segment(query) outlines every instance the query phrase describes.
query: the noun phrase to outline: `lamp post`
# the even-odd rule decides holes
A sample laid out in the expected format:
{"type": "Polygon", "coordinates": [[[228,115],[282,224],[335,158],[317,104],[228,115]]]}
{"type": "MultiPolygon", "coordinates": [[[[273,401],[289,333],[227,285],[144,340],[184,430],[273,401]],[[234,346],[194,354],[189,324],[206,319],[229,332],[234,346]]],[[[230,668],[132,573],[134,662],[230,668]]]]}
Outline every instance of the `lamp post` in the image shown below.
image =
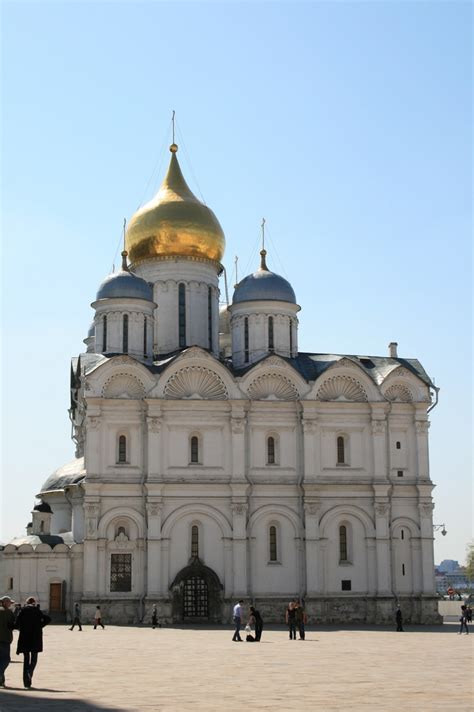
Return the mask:
{"type": "Polygon", "coordinates": [[[444,523],[442,524],[433,524],[433,531],[435,532],[441,530],[441,534],[446,537],[447,531],[445,527],[445,525],[444,523]]]}

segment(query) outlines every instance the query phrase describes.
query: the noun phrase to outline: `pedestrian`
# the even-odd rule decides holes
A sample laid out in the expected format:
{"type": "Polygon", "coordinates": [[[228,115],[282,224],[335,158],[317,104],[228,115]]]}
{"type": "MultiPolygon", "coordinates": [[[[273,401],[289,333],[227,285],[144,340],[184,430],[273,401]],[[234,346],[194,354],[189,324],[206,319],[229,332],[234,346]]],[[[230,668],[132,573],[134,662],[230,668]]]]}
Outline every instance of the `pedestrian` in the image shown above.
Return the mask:
{"type": "Polygon", "coordinates": [[[402,612],[400,606],[401,605],[397,605],[396,614],[395,612],[396,626],[396,631],[399,632],[405,632],[403,631],[402,622],[403,624],[402,612]]]}
{"type": "Polygon", "coordinates": [[[16,626],[19,630],[19,634],[17,646],[17,654],[23,654],[23,682],[25,688],[30,688],[32,684],[33,674],[36,667],[39,653],[43,651],[43,627],[50,623],[51,618],[42,612],[38,606],[34,597],[29,597],[26,601],[26,605],[21,609],[16,622],[16,626]]]}
{"type": "Polygon", "coordinates": [[[461,607],[460,626],[459,634],[462,634],[464,627],[465,629],[464,633],[468,634],[469,632],[467,621],[468,623],[467,609],[466,605],[462,605],[461,607]]]}
{"type": "Polygon", "coordinates": [[[237,604],[234,605],[233,610],[233,621],[235,629],[234,634],[232,640],[234,642],[242,642],[242,637],[241,639],[240,634],[242,615],[242,608],[243,600],[239,600],[237,604]]]}
{"type": "Polygon", "coordinates": [[[468,605],[466,608],[467,621],[468,623],[472,623],[472,610],[470,606],[468,605]]]}
{"type": "Polygon", "coordinates": [[[9,596],[4,596],[0,601],[0,686],[5,687],[5,672],[11,660],[10,655],[10,648],[13,638],[13,630],[15,623],[15,614],[9,609],[14,602],[9,596]]]}
{"type": "Polygon", "coordinates": [[[299,634],[299,640],[305,640],[305,625],[307,622],[307,617],[304,606],[301,602],[296,605],[296,622],[299,634]]]}
{"type": "Polygon", "coordinates": [[[72,625],[69,630],[73,630],[76,624],[78,625],[79,629],[79,631],[82,631],[82,627],[80,617],[80,608],[78,603],[76,602],[74,605],[73,621],[72,625]]]}
{"type": "Polygon", "coordinates": [[[259,611],[255,607],[251,606],[250,609],[250,615],[249,624],[254,626],[255,636],[255,641],[258,642],[262,639],[261,638],[263,627],[263,620],[259,611]]]}
{"type": "Polygon", "coordinates": [[[285,619],[289,629],[289,639],[293,639],[296,640],[296,611],[295,604],[292,600],[289,604],[286,610],[285,619]]]}
{"type": "Polygon", "coordinates": [[[102,616],[101,609],[99,605],[97,605],[96,608],[94,616],[94,630],[96,629],[99,624],[103,630],[105,627],[102,622],[102,616]]]}
{"type": "Polygon", "coordinates": [[[158,623],[158,619],[157,608],[156,604],[153,604],[151,617],[152,627],[154,629],[157,627],[158,623]]]}

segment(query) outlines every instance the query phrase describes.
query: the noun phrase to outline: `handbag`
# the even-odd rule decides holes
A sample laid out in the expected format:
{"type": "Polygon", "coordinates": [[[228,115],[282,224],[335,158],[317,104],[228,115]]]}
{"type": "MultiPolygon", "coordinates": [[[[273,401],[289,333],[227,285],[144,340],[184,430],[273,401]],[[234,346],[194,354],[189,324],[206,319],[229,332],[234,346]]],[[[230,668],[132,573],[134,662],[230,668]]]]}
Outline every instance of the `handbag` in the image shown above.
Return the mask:
{"type": "Polygon", "coordinates": [[[249,624],[248,623],[245,627],[245,633],[249,634],[253,631],[252,630],[249,624]]]}

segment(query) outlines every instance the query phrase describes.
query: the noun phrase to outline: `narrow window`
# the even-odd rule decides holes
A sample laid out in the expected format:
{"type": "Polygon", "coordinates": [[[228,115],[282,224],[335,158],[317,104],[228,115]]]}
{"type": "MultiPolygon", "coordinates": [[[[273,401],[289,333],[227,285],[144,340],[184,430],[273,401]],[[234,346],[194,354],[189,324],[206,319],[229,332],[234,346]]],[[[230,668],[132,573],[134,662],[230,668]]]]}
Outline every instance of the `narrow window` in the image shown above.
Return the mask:
{"type": "Polygon", "coordinates": [[[191,558],[198,558],[199,554],[199,530],[197,525],[193,525],[191,529],[191,558]]]}
{"type": "Polygon", "coordinates": [[[198,463],[199,461],[199,446],[198,437],[194,435],[191,439],[191,463],[198,463]]]}
{"type": "Polygon", "coordinates": [[[209,350],[211,351],[213,350],[212,327],[212,289],[210,286],[208,289],[208,336],[209,350]]]}
{"type": "Polygon", "coordinates": [[[399,449],[400,451],[401,447],[401,443],[402,442],[398,441],[396,443],[396,449],[399,449]]]}
{"type": "Polygon", "coordinates": [[[401,538],[403,541],[404,537],[404,531],[402,528],[401,533],[401,538]]]}
{"type": "Polygon", "coordinates": [[[405,576],[405,564],[402,564],[402,575],[405,576]]]}
{"type": "Polygon", "coordinates": [[[123,318],[123,342],[122,347],[123,353],[127,354],[128,352],[128,319],[129,321],[128,315],[124,315],[123,318]]]}
{"type": "Polygon", "coordinates": [[[143,353],[144,357],[147,357],[147,318],[148,317],[144,316],[144,320],[143,339],[143,353]]]}
{"type": "Polygon", "coordinates": [[[118,458],[118,462],[121,463],[126,463],[127,461],[127,455],[126,438],[123,434],[119,437],[118,458]]]}
{"type": "Polygon", "coordinates": [[[244,341],[245,359],[245,363],[249,363],[249,329],[248,320],[247,316],[244,320],[244,341]]]}
{"type": "Polygon", "coordinates": [[[268,437],[267,442],[267,464],[275,464],[275,441],[274,437],[268,437]]]}
{"type": "Polygon", "coordinates": [[[341,583],[341,590],[344,591],[351,591],[351,580],[342,580],[341,583]]]}
{"type": "Polygon", "coordinates": [[[337,439],[337,464],[345,464],[345,446],[344,437],[342,436],[338,436],[337,439]]]}
{"type": "Polygon", "coordinates": [[[270,316],[268,319],[268,346],[270,351],[274,351],[274,324],[273,317],[270,316]]]}
{"type": "Polygon", "coordinates": [[[43,533],[44,531],[44,522],[42,519],[40,522],[40,532],[43,533]]]}
{"type": "Polygon", "coordinates": [[[179,300],[179,347],[182,348],[186,346],[186,301],[185,284],[181,283],[179,286],[179,294],[178,292],[179,300]]]}
{"type": "Polygon", "coordinates": [[[110,582],[110,588],[111,592],[127,592],[131,591],[131,568],[132,570],[131,554],[112,554],[111,557],[110,582]]]}
{"type": "Polygon", "coordinates": [[[343,525],[339,527],[339,539],[340,561],[344,561],[344,562],[348,560],[347,551],[347,527],[343,525]]]}
{"type": "Polygon", "coordinates": [[[269,561],[273,562],[277,561],[277,533],[276,526],[270,526],[269,531],[269,561]]]}
{"type": "Polygon", "coordinates": [[[289,324],[289,343],[290,357],[294,356],[293,355],[293,339],[292,322],[290,317],[289,324]]]}
{"type": "Polygon", "coordinates": [[[399,477],[403,477],[403,472],[402,470],[398,470],[397,472],[397,476],[399,477]]]}
{"type": "Polygon", "coordinates": [[[105,353],[107,349],[107,317],[108,316],[104,315],[103,320],[103,346],[102,351],[105,353]]]}
{"type": "Polygon", "coordinates": [[[9,590],[13,590],[13,579],[11,576],[9,579],[9,590]]]}

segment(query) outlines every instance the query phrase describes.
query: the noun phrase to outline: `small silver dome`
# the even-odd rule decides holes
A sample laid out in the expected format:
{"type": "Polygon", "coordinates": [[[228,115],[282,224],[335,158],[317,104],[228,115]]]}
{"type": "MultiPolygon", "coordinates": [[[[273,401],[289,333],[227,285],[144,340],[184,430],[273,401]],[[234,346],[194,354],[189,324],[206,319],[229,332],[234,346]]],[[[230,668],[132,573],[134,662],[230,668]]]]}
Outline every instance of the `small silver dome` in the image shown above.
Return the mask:
{"type": "Polygon", "coordinates": [[[84,457],[77,458],[59,468],[51,475],[50,475],[41,488],[40,494],[51,491],[64,489],[64,487],[74,484],[77,484],[84,479],[86,472],[84,468],[84,457]]]}
{"type": "Polygon", "coordinates": [[[149,301],[153,301],[153,287],[146,281],[131,272],[125,270],[121,270],[108,276],[100,285],[96,296],[96,300],[115,298],[128,298],[143,299],[149,301]]]}
{"type": "Polygon", "coordinates": [[[95,324],[96,323],[92,322],[88,330],[87,337],[88,338],[95,337],[95,324]]]}
{"type": "Polygon", "coordinates": [[[259,270],[241,280],[235,289],[233,297],[233,304],[249,301],[262,300],[276,300],[296,304],[296,297],[293,288],[287,280],[280,276],[266,269],[259,269],[259,270]]]}

